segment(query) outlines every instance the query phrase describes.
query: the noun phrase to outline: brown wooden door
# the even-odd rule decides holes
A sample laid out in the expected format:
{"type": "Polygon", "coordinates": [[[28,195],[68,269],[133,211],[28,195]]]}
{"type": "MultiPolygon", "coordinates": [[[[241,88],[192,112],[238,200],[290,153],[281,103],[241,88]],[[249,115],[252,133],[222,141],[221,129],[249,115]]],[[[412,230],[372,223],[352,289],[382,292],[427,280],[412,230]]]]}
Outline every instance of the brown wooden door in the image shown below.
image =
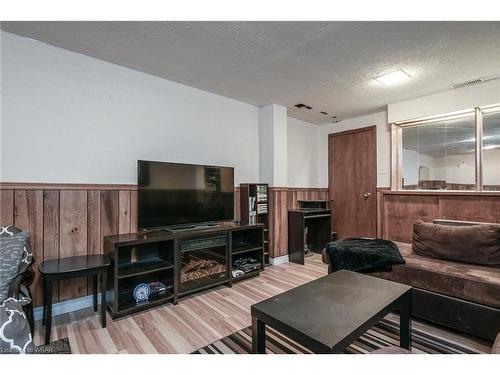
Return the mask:
{"type": "Polygon", "coordinates": [[[376,126],[358,129],[329,135],[329,199],[333,201],[332,224],[333,230],[338,232],[338,237],[342,238],[363,236],[370,237],[376,237],[376,126]]]}

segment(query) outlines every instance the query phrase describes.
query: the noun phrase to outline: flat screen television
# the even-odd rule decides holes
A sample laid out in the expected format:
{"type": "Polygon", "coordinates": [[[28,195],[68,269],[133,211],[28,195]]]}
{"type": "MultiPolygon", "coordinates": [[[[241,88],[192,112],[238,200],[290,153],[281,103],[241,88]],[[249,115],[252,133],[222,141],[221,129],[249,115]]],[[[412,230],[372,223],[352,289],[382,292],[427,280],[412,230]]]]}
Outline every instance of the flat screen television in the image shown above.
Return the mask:
{"type": "Polygon", "coordinates": [[[233,220],[234,216],[234,168],[230,167],[183,164],[138,160],[138,226],[139,230],[199,224],[233,220]]]}

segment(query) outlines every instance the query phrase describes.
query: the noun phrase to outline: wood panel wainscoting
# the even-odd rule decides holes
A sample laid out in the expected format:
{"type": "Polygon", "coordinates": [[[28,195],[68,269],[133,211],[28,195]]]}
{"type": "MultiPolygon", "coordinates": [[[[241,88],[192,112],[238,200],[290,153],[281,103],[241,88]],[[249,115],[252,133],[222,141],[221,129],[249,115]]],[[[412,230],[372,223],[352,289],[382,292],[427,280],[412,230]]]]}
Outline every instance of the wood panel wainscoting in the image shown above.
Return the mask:
{"type": "MultiPolygon", "coordinates": [[[[36,261],[35,267],[36,277],[32,288],[32,292],[35,306],[40,306],[42,301],[40,279],[37,268],[40,261],[62,257],[102,253],[103,237],[112,234],[137,232],[137,186],[133,184],[64,184],[42,183],[15,183],[1,182],[0,187],[0,225],[14,225],[30,232],[30,237],[36,261]]],[[[328,189],[280,188],[271,188],[270,205],[271,222],[270,239],[270,251],[271,257],[286,255],[287,208],[296,206],[297,199],[326,199],[328,189]]],[[[62,282],[54,288],[53,302],[59,302],[93,294],[92,283],[83,278],[62,282]]],[[[235,219],[240,220],[240,206],[239,187],[235,187],[235,219]]]]}
{"type": "MultiPolygon", "coordinates": [[[[0,183],[0,225],[14,225],[29,232],[36,262],[35,265],[36,277],[32,288],[32,292],[35,306],[40,306],[42,301],[40,279],[37,266],[44,260],[62,257],[102,253],[103,237],[110,234],[125,233],[136,231],[136,225],[137,185],[72,184],[0,183]]],[[[61,282],[53,289],[53,303],[93,294],[92,283],[83,278],[61,282]]]]}
{"type": "Polygon", "coordinates": [[[288,235],[287,231],[288,223],[288,209],[293,209],[298,208],[298,200],[328,200],[328,188],[305,188],[283,187],[269,187],[269,198],[268,207],[270,207],[269,227],[270,255],[273,258],[283,256],[288,254],[288,235]]]}
{"type": "Polygon", "coordinates": [[[500,223],[500,192],[469,192],[447,191],[386,191],[378,191],[379,224],[378,229],[378,236],[390,240],[410,243],[412,239],[413,223],[419,220],[430,222],[435,219],[442,219],[475,221],[495,223],[500,223]]]}

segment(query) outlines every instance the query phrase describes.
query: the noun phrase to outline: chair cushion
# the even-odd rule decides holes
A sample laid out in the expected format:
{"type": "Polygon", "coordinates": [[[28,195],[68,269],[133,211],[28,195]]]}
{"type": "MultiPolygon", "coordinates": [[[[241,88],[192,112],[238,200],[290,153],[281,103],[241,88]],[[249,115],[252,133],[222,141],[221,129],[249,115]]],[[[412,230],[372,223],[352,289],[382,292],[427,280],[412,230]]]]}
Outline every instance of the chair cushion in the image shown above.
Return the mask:
{"type": "Polygon", "coordinates": [[[500,266],[500,225],[490,224],[467,226],[445,225],[420,222],[415,222],[413,228],[412,249],[415,254],[423,256],[482,265],[493,266],[500,266]]]}
{"type": "Polygon", "coordinates": [[[16,353],[23,354],[35,352],[35,346],[32,338],[29,324],[25,314],[21,305],[18,301],[12,298],[7,298],[0,306],[0,353],[16,353]]]}
{"type": "Polygon", "coordinates": [[[378,272],[371,275],[413,286],[414,287],[439,293],[496,308],[500,308],[500,268],[491,267],[421,256],[413,253],[411,244],[397,243],[399,249],[407,264],[394,265],[391,272],[378,272]]]}
{"type": "Polygon", "coordinates": [[[5,237],[0,237],[0,302],[6,299],[8,295],[9,286],[12,281],[18,274],[19,267],[23,258],[25,243],[28,237],[28,233],[24,231],[5,237]]]}

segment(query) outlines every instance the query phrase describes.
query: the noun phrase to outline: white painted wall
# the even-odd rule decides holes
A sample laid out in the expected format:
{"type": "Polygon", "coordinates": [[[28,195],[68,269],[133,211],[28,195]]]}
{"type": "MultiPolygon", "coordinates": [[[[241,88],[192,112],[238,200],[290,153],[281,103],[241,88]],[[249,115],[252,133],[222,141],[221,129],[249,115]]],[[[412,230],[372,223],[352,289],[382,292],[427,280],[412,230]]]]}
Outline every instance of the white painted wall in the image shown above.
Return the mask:
{"type": "Polygon", "coordinates": [[[390,130],[387,124],[387,113],[385,111],[341,121],[337,123],[329,125],[321,126],[320,135],[320,143],[319,147],[320,153],[320,187],[328,187],[328,134],[353,129],[376,125],[377,131],[377,187],[386,187],[390,186],[390,130]]]}
{"type": "Polygon", "coordinates": [[[283,187],[287,186],[287,141],[288,137],[287,120],[287,108],[272,103],[271,105],[265,106],[259,108],[259,169],[260,182],[268,183],[270,186],[283,187]]]}
{"type": "Polygon", "coordinates": [[[452,89],[434,94],[405,101],[388,105],[388,123],[404,121],[432,116],[448,114],[448,113],[470,109],[475,107],[500,103],[500,78],[487,82],[458,89],[452,89]]]}
{"type": "Polygon", "coordinates": [[[288,134],[287,151],[288,157],[288,181],[287,186],[292,187],[317,187],[321,186],[320,177],[320,154],[319,150],[321,130],[321,126],[302,121],[294,118],[288,117],[288,134]]]}
{"type": "Polygon", "coordinates": [[[483,185],[500,185],[500,149],[495,149],[491,150],[483,150],[483,185]]]}
{"type": "MultiPolygon", "coordinates": [[[[403,177],[405,181],[405,185],[414,185],[418,184],[419,178],[419,168],[423,167],[427,168],[428,176],[423,176],[421,180],[441,180],[449,183],[466,184],[475,184],[475,154],[471,154],[449,155],[445,157],[434,157],[419,153],[413,150],[403,149],[403,177]]],[[[492,165],[492,159],[484,160],[484,167],[490,177],[487,179],[495,179],[495,175],[490,172],[492,165]]]]}
{"type": "Polygon", "coordinates": [[[274,178],[274,182],[273,186],[282,187],[287,186],[288,180],[288,160],[287,147],[288,137],[287,108],[279,105],[274,105],[274,178]]]}
{"type": "Polygon", "coordinates": [[[402,149],[402,166],[403,170],[402,176],[404,180],[404,185],[417,185],[419,180],[419,167],[422,166],[429,168],[428,166],[419,163],[419,155],[416,151],[408,149],[402,149]]]}
{"type": "MultiPolygon", "coordinates": [[[[259,181],[257,182],[267,183],[272,187],[274,180],[274,164],[272,161],[274,157],[274,133],[273,124],[274,118],[272,105],[267,105],[269,106],[260,107],[258,116],[259,126],[259,181]]],[[[251,183],[255,181],[247,181],[251,183]]]]}
{"type": "Polygon", "coordinates": [[[136,183],[136,161],[140,159],[235,166],[235,183],[259,181],[259,136],[257,107],[62,49],[7,33],[1,31],[1,180],[15,182],[120,183],[136,183]]]}

